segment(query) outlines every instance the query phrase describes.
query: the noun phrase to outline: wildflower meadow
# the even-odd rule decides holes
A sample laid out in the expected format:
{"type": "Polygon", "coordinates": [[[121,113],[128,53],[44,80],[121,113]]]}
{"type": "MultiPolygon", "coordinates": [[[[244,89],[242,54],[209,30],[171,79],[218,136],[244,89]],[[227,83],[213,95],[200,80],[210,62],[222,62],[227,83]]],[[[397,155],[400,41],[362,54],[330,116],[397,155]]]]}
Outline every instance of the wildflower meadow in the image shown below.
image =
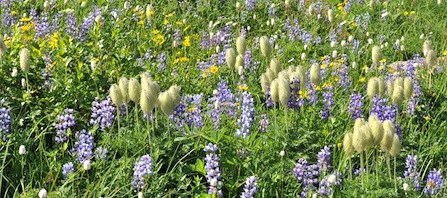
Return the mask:
{"type": "Polygon", "coordinates": [[[102,0],[0,0],[0,196],[5,197],[148,197],[239,197],[243,198],[262,197],[354,197],[447,197],[447,71],[447,0],[200,0],[146,1],[102,0]]]}

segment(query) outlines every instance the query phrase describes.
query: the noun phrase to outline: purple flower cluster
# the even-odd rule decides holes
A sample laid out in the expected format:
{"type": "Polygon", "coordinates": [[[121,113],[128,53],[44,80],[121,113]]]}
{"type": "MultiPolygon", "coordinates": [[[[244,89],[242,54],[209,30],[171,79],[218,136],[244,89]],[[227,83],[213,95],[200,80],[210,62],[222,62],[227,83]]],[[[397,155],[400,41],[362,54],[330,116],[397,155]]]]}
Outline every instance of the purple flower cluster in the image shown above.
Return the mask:
{"type": "Polygon", "coordinates": [[[405,180],[407,181],[409,185],[413,187],[418,191],[420,190],[420,174],[417,170],[417,156],[409,155],[408,155],[406,159],[406,169],[403,175],[404,175],[405,180]]]}
{"type": "Polygon", "coordinates": [[[91,29],[94,24],[95,21],[94,21],[96,17],[102,14],[101,10],[100,9],[96,7],[88,16],[89,17],[84,18],[83,25],[82,23],[80,34],[79,32],[79,37],[80,41],[84,41],[88,33],[91,29]]]}
{"type": "Polygon", "coordinates": [[[72,173],[74,173],[75,169],[75,168],[72,162],[67,162],[69,163],[65,163],[62,168],[62,173],[64,177],[64,180],[68,179],[68,176],[72,173]]]}
{"type": "Polygon", "coordinates": [[[83,130],[77,132],[75,136],[77,141],[76,141],[72,150],[71,151],[76,157],[79,162],[82,163],[86,160],[89,160],[93,158],[94,140],[93,135],[91,132],[87,132],[84,128],[83,130]]]}
{"type": "Polygon", "coordinates": [[[94,125],[98,124],[99,125],[101,130],[103,131],[111,127],[115,119],[115,113],[116,109],[113,104],[110,98],[108,96],[105,100],[101,101],[100,102],[98,97],[95,97],[95,99],[92,103],[92,112],[90,122],[90,124],[94,125]]]}
{"type": "Polygon", "coordinates": [[[299,159],[299,160],[295,167],[293,171],[293,173],[297,179],[303,186],[304,187],[302,192],[301,193],[301,197],[307,197],[307,195],[308,191],[313,189],[315,187],[314,186],[318,185],[318,179],[319,173],[317,165],[309,165],[307,161],[304,159],[299,159]]]}
{"type": "Polygon", "coordinates": [[[95,159],[98,160],[102,160],[107,158],[108,150],[105,148],[101,147],[97,147],[95,150],[95,159]]]}
{"type": "Polygon", "coordinates": [[[328,119],[330,115],[330,111],[332,110],[334,103],[333,96],[332,87],[328,88],[327,88],[325,92],[323,94],[323,102],[324,104],[323,108],[320,113],[321,113],[321,116],[322,120],[326,120],[328,119]]]}
{"type": "Polygon", "coordinates": [[[246,0],[246,5],[248,10],[253,10],[255,7],[257,0],[246,0]]]}
{"type": "Polygon", "coordinates": [[[342,183],[342,176],[340,172],[333,172],[332,174],[324,177],[323,178],[320,182],[319,185],[319,189],[318,191],[321,196],[328,196],[328,197],[332,196],[333,192],[332,186],[340,186],[342,183]]]}
{"type": "Polygon", "coordinates": [[[73,116],[74,110],[72,109],[65,109],[64,113],[58,116],[57,119],[58,122],[55,127],[56,129],[56,135],[55,139],[56,143],[62,143],[66,141],[67,139],[67,130],[71,127],[75,126],[75,121],[74,114],[73,116]]]}
{"type": "Polygon", "coordinates": [[[157,56],[157,57],[159,65],[158,64],[158,68],[161,72],[162,71],[165,69],[166,65],[166,63],[167,57],[165,52],[162,53],[157,56]]]}
{"type": "Polygon", "coordinates": [[[375,96],[372,101],[372,106],[370,110],[370,115],[376,115],[379,119],[381,121],[390,120],[394,123],[396,121],[397,111],[397,106],[392,104],[390,105],[388,105],[388,99],[381,99],[380,97],[376,96],[375,96]]]}
{"type": "Polygon", "coordinates": [[[214,124],[214,128],[219,128],[221,123],[221,114],[223,113],[228,117],[235,117],[236,111],[236,104],[235,106],[236,99],[227,85],[226,82],[220,82],[219,81],[217,90],[215,96],[208,99],[208,112],[210,115],[214,124]]]}
{"type": "Polygon", "coordinates": [[[205,159],[206,165],[205,163],[205,168],[207,173],[206,177],[208,184],[209,182],[209,187],[208,194],[217,196],[222,197],[223,195],[221,188],[222,188],[223,184],[221,181],[221,171],[219,167],[219,158],[216,153],[218,149],[217,145],[210,143],[203,150],[207,153],[205,159]]]}
{"type": "Polygon", "coordinates": [[[426,183],[426,185],[424,189],[424,193],[428,196],[434,196],[442,192],[443,186],[444,180],[443,182],[443,177],[440,171],[435,169],[429,172],[426,183]]]}
{"type": "Polygon", "coordinates": [[[51,29],[49,21],[48,15],[49,14],[45,13],[44,14],[35,20],[33,21],[37,24],[35,26],[36,32],[35,36],[36,38],[48,36],[51,32],[51,29]]]}
{"type": "Polygon", "coordinates": [[[0,109],[0,139],[3,139],[1,140],[6,141],[7,139],[7,137],[11,130],[11,116],[10,109],[3,107],[1,108],[0,109]]]}
{"type": "Polygon", "coordinates": [[[77,38],[78,31],[77,30],[77,20],[73,12],[69,12],[71,13],[68,13],[66,17],[67,17],[66,22],[65,30],[67,34],[71,36],[73,39],[77,38]]]}
{"type": "Polygon", "coordinates": [[[290,97],[288,103],[288,107],[292,109],[297,109],[303,106],[304,106],[304,98],[302,98],[299,96],[300,88],[300,80],[296,79],[291,84],[290,88],[291,92],[290,97]],[[293,85],[295,86],[292,86],[293,85]]]}
{"type": "Polygon", "coordinates": [[[331,162],[331,152],[329,147],[325,146],[317,155],[318,162],[317,163],[318,170],[320,174],[324,172],[332,171],[330,170],[332,169],[331,162]]]}
{"type": "Polygon", "coordinates": [[[262,114],[260,117],[262,118],[259,121],[259,126],[258,130],[261,132],[267,132],[268,127],[269,125],[269,121],[266,114],[262,114]]]}
{"type": "Polygon", "coordinates": [[[364,98],[361,94],[357,94],[353,93],[350,97],[350,101],[349,103],[348,110],[351,114],[352,121],[358,118],[362,118],[364,102],[363,104],[363,98],[364,98]]]}
{"type": "Polygon", "coordinates": [[[246,179],[242,194],[241,194],[240,198],[253,198],[256,192],[257,192],[257,188],[256,177],[254,176],[250,176],[250,177],[246,179]]]}
{"type": "Polygon", "coordinates": [[[236,134],[237,137],[241,136],[245,139],[249,134],[250,136],[250,127],[253,122],[254,114],[254,103],[252,95],[248,92],[243,92],[242,94],[242,98],[241,111],[242,109],[241,117],[237,120],[237,125],[242,128],[237,129],[236,134]]]}
{"type": "Polygon", "coordinates": [[[145,184],[144,179],[146,178],[144,177],[150,176],[154,173],[152,171],[153,167],[153,163],[152,158],[148,155],[143,155],[139,160],[139,161],[135,163],[133,177],[133,186],[136,190],[140,191],[144,188],[145,184]]]}
{"type": "Polygon", "coordinates": [[[172,116],[171,114],[171,118],[184,133],[185,131],[185,127],[189,127],[189,130],[198,129],[202,128],[204,124],[203,122],[202,107],[201,103],[202,101],[202,94],[198,94],[194,95],[191,95],[182,97],[179,104],[174,110],[174,112],[172,116]]]}

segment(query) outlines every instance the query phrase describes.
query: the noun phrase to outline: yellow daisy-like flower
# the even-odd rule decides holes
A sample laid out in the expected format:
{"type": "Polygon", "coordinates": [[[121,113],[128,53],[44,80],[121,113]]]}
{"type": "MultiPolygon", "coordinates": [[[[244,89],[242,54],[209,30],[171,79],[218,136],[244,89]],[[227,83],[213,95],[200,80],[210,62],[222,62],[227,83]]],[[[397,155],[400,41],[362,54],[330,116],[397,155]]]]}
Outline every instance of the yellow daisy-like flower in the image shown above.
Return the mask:
{"type": "Polygon", "coordinates": [[[386,63],[386,59],[384,59],[386,58],[382,59],[378,62],[382,63],[386,63]]]}
{"type": "Polygon", "coordinates": [[[362,83],[366,82],[366,78],[365,77],[361,77],[359,80],[360,83],[362,83]]]}
{"type": "Polygon", "coordinates": [[[322,64],[321,67],[321,69],[326,69],[327,68],[327,64],[322,64]]]}
{"type": "Polygon", "coordinates": [[[60,35],[60,33],[58,32],[53,33],[50,37],[49,46],[52,49],[54,49],[58,47],[58,42],[60,35]]]}
{"type": "Polygon", "coordinates": [[[306,100],[309,96],[309,95],[307,91],[300,90],[299,93],[299,97],[301,98],[305,98],[306,100]]]}
{"type": "Polygon", "coordinates": [[[213,65],[209,68],[209,72],[213,74],[216,74],[218,71],[219,70],[217,66],[216,65],[213,65]]]}
{"type": "Polygon", "coordinates": [[[161,32],[157,29],[155,29],[150,32],[155,35],[156,35],[160,33],[161,32]]]}
{"type": "Polygon", "coordinates": [[[447,56],[447,51],[446,49],[443,53],[444,56],[447,56]]]}
{"type": "Polygon", "coordinates": [[[240,85],[238,85],[238,89],[242,91],[247,91],[248,90],[248,86],[244,84],[240,85]]]}
{"type": "Polygon", "coordinates": [[[144,21],[142,20],[141,20],[136,23],[139,25],[144,25],[144,21]]]}
{"type": "Polygon", "coordinates": [[[183,25],[183,22],[181,21],[176,21],[175,23],[178,25],[183,25]]]}
{"type": "Polygon", "coordinates": [[[362,70],[365,70],[365,72],[368,68],[367,64],[366,66],[365,64],[362,68],[362,70]]]}
{"type": "Polygon", "coordinates": [[[317,91],[319,91],[323,89],[319,86],[316,86],[315,89],[317,91]]]}
{"type": "Polygon", "coordinates": [[[21,22],[30,22],[32,19],[32,17],[24,17],[19,20],[21,22]]]}
{"type": "Polygon", "coordinates": [[[153,41],[157,44],[156,45],[160,46],[161,45],[165,42],[165,40],[164,36],[160,35],[162,34],[158,34],[151,40],[153,41]]]}
{"type": "Polygon", "coordinates": [[[323,87],[328,88],[328,87],[332,87],[332,83],[329,82],[325,82],[323,85],[323,87]]]}
{"type": "Polygon", "coordinates": [[[184,32],[190,29],[190,26],[189,25],[183,29],[184,32]]]}
{"type": "Polygon", "coordinates": [[[186,36],[183,41],[182,44],[182,46],[188,47],[191,46],[190,37],[188,36],[186,36]]]}
{"type": "Polygon", "coordinates": [[[424,119],[427,121],[430,121],[431,120],[431,116],[429,115],[425,116],[424,115],[424,119]]]}

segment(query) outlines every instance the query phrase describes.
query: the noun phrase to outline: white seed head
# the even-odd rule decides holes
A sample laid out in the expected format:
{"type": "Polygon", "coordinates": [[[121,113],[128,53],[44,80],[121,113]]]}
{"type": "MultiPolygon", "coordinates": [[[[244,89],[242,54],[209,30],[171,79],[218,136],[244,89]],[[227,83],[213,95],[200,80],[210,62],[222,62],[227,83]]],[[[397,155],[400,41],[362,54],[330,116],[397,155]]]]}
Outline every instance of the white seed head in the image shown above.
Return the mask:
{"type": "Polygon", "coordinates": [[[394,88],[394,84],[393,81],[389,80],[387,82],[386,80],[387,95],[390,97],[392,97],[394,88]]]}
{"type": "Polygon", "coordinates": [[[290,84],[288,80],[281,78],[283,79],[279,79],[278,86],[278,95],[280,103],[286,108],[288,107],[288,103],[290,96],[290,84]]]}
{"type": "Polygon", "coordinates": [[[245,55],[246,47],[246,40],[244,36],[239,36],[238,38],[237,36],[236,43],[236,47],[238,54],[243,55],[245,55]]]}
{"type": "Polygon", "coordinates": [[[236,61],[236,54],[234,49],[232,48],[230,48],[226,50],[226,60],[227,64],[230,68],[234,68],[236,61]]]}
{"type": "Polygon", "coordinates": [[[266,93],[268,89],[268,87],[270,84],[269,78],[268,77],[266,73],[263,73],[260,78],[260,82],[262,91],[264,93],[266,93]]]}
{"type": "Polygon", "coordinates": [[[433,51],[435,50],[429,50],[427,51],[426,60],[426,64],[431,67],[435,66],[437,61],[437,57],[435,52],[433,51]]]}
{"type": "Polygon", "coordinates": [[[397,134],[394,134],[392,142],[392,145],[389,152],[392,157],[398,157],[396,156],[400,153],[401,147],[401,142],[397,134]]]}
{"type": "Polygon", "coordinates": [[[364,146],[365,141],[364,132],[363,134],[362,130],[354,128],[354,131],[352,137],[352,144],[355,150],[355,151],[359,152],[359,153],[363,151],[365,147],[364,146]]]}
{"type": "Polygon", "coordinates": [[[279,91],[278,87],[279,81],[278,79],[274,79],[271,83],[270,88],[270,95],[273,102],[275,103],[279,101],[279,91]]]}
{"type": "Polygon", "coordinates": [[[382,139],[380,143],[381,150],[385,152],[390,150],[392,145],[393,139],[395,132],[394,124],[389,120],[385,120],[383,123],[384,132],[383,135],[382,139]]]}
{"type": "Polygon", "coordinates": [[[398,105],[396,106],[401,106],[404,99],[404,92],[402,87],[400,86],[396,87],[398,88],[395,87],[393,93],[392,100],[393,104],[398,105]]]}
{"type": "Polygon", "coordinates": [[[129,82],[127,78],[123,77],[121,77],[118,84],[122,95],[122,100],[124,104],[127,104],[130,100],[128,90],[129,86],[129,82]]]}
{"type": "Polygon", "coordinates": [[[314,63],[314,65],[313,63],[310,69],[310,80],[314,85],[318,86],[320,83],[321,78],[320,75],[320,67],[318,63],[314,63]]]}
{"type": "Polygon", "coordinates": [[[146,7],[146,11],[145,13],[147,20],[151,20],[153,16],[154,12],[154,7],[150,4],[149,3],[146,7]]]}
{"type": "Polygon", "coordinates": [[[383,137],[384,130],[383,128],[383,124],[379,121],[372,121],[374,122],[369,122],[369,123],[371,130],[374,141],[374,144],[379,145],[383,137]]]}
{"type": "Polygon", "coordinates": [[[112,101],[117,108],[120,107],[123,102],[122,99],[122,95],[119,86],[116,84],[112,84],[112,85],[109,90],[109,95],[112,100],[112,101]]]}
{"type": "Polygon", "coordinates": [[[354,151],[353,143],[352,142],[352,138],[353,134],[351,133],[346,133],[343,140],[343,148],[345,152],[348,157],[351,157],[354,151]]]}
{"type": "Polygon", "coordinates": [[[11,75],[13,78],[17,77],[18,73],[18,70],[15,66],[12,70],[11,75]]]}
{"type": "Polygon", "coordinates": [[[335,19],[335,15],[332,9],[329,9],[327,14],[328,16],[328,18],[329,22],[333,22],[335,19]]]}
{"type": "Polygon", "coordinates": [[[365,124],[365,125],[360,128],[362,129],[360,129],[363,134],[364,140],[364,146],[363,146],[365,151],[367,151],[374,146],[374,137],[372,133],[372,131],[369,125],[367,124],[365,124]]]}
{"type": "Polygon", "coordinates": [[[375,66],[379,66],[380,65],[380,61],[383,57],[381,49],[379,46],[374,46],[372,49],[372,59],[373,63],[375,66]]]}
{"type": "Polygon", "coordinates": [[[281,150],[279,154],[282,158],[283,157],[285,156],[285,151],[283,150],[281,150]]]}
{"type": "Polygon", "coordinates": [[[406,77],[404,80],[404,93],[405,97],[407,100],[411,98],[413,94],[413,82],[411,78],[410,77],[406,77]]]}
{"type": "Polygon", "coordinates": [[[239,76],[242,76],[244,73],[244,68],[241,66],[239,66],[238,71],[239,76]]]}
{"type": "Polygon", "coordinates": [[[141,92],[141,88],[140,84],[137,79],[133,78],[132,77],[129,81],[128,88],[129,99],[135,103],[139,103],[140,99],[141,92]]]}
{"type": "Polygon", "coordinates": [[[28,72],[30,68],[30,52],[27,48],[23,48],[22,50],[21,48],[20,55],[20,67],[23,72],[28,72]]]}
{"type": "Polygon", "coordinates": [[[270,62],[270,64],[269,68],[271,68],[275,73],[279,73],[281,70],[280,62],[275,58],[272,58],[270,62]]]}
{"type": "Polygon", "coordinates": [[[432,42],[429,40],[425,40],[423,44],[423,54],[426,58],[428,51],[433,49],[432,46],[432,42]]]}
{"type": "Polygon", "coordinates": [[[262,36],[260,39],[260,46],[261,52],[264,57],[269,57],[271,53],[272,49],[270,42],[269,43],[269,38],[266,36],[262,36]]]}
{"type": "Polygon", "coordinates": [[[371,78],[368,80],[367,89],[367,93],[368,97],[372,100],[374,96],[379,95],[379,84],[377,80],[377,78],[371,78]]]}
{"type": "Polygon", "coordinates": [[[378,92],[379,96],[384,96],[386,88],[385,87],[385,83],[383,78],[381,77],[377,77],[376,80],[378,84],[378,92]]]}

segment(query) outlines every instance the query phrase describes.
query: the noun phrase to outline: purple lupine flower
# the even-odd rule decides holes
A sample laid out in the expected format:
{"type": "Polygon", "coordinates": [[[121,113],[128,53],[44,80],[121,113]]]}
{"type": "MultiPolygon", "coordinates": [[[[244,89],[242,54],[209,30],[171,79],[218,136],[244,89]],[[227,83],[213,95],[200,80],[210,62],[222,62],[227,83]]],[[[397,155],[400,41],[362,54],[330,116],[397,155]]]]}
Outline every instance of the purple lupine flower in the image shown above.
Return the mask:
{"type": "Polygon", "coordinates": [[[381,99],[380,97],[376,96],[375,95],[372,101],[372,106],[370,110],[370,115],[376,115],[379,119],[381,121],[390,120],[394,123],[395,123],[397,114],[397,106],[392,104],[391,105],[387,105],[388,103],[388,99],[381,99]]]}
{"type": "Polygon", "coordinates": [[[57,13],[54,17],[51,23],[51,32],[54,32],[59,30],[59,19],[62,18],[62,14],[61,13],[57,13]]]}
{"type": "Polygon", "coordinates": [[[418,191],[420,190],[420,174],[417,169],[417,156],[415,155],[408,155],[406,159],[406,169],[403,174],[405,179],[408,183],[409,185],[413,187],[418,191]]]}
{"type": "Polygon", "coordinates": [[[66,133],[69,128],[75,126],[75,121],[74,114],[73,116],[74,110],[72,109],[65,109],[64,113],[58,116],[57,119],[58,122],[55,127],[56,129],[56,135],[55,139],[56,143],[62,143],[66,141],[67,139],[66,133]]]}
{"type": "Polygon", "coordinates": [[[98,97],[95,97],[95,99],[92,103],[92,112],[90,122],[90,124],[94,125],[98,124],[99,125],[101,130],[104,131],[112,126],[113,123],[115,119],[115,115],[116,109],[113,104],[110,98],[111,97],[107,97],[105,100],[101,101],[100,102],[98,97]]]}
{"type": "Polygon", "coordinates": [[[48,14],[46,13],[44,13],[43,16],[40,17],[33,21],[37,24],[35,26],[36,32],[35,37],[38,38],[47,36],[51,33],[51,29],[50,25],[48,21],[48,14]]]}
{"type": "Polygon", "coordinates": [[[245,50],[244,61],[244,67],[245,69],[249,69],[253,67],[251,66],[252,58],[252,52],[251,50],[247,50],[246,52],[245,50]]]}
{"type": "Polygon", "coordinates": [[[4,107],[0,108],[0,139],[4,141],[4,143],[7,139],[7,137],[11,130],[11,114],[10,109],[6,108],[7,107],[4,107]]]}
{"type": "Polygon", "coordinates": [[[95,21],[94,21],[96,17],[102,14],[101,10],[98,8],[94,8],[94,10],[87,16],[89,17],[84,18],[83,25],[82,23],[80,34],[79,32],[79,37],[80,41],[84,41],[88,33],[91,29],[93,26],[95,21]]]}
{"type": "Polygon", "coordinates": [[[212,47],[210,39],[209,33],[205,31],[203,31],[202,34],[201,42],[200,47],[202,49],[208,49],[212,47]]]}
{"type": "Polygon", "coordinates": [[[327,120],[329,118],[331,110],[332,110],[334,103],[333,96],[332,87],[328,87],[330,88],[326,88],[326,90],[323,94],[323,101],[324,105],[322,111],[320,112],[323,120],[327,120]]]}
{"type": "Polygon", "coordinates": [[[202,128],[204,124],[203,123],[202,107],[201,103],[202,99],[202,94],[198,94],[194,95],[191,95],[182,97],[179,104],[177,106],[174,110],[174,113],[170,117],[177,125],[183,132],[186,132],[185,128],[186,126],[190,129],[188,130],[198,129],[202,128]]]}
{"type": "Polygon", "coordinates": [[[242,194],[241,195],[240,197],[243,198],[253,198],[256,192],[257,192],[257,188],[256,177],[254,176],[250,176],[250,177],[246,179],[242,194]]]}
{"type": "Polygon", "coordinates": [[[309,89],[308,96],[309,94],[308,100],[309,104],[314,105],[316,104],[318,99],[317,92],[315,88],[315,86],[311,86],[313,87],[310,91],[309,89]]]}
{"type": "Polygon", "coordinates": [[[102,160],[107,158],[108,150],[105,148],[101,147],[97,147],[95,150],[95,159],[98,160],[102,160]]]}
{"type": "Polygon", "coordinates": [[[359,168],[354,170],[354,174],[357,176],[359,176],[361,173],[366,171],[367,170],[363,169],[363,172],[361,168],[359,168]]]}
{"type": "Polygon", "coordinates": [[[262,118],[259,121],[259,126],[258,130],[261,132],[267,132],[268,127],[269,125],[269,121],[266,114],[262,114],[260,117],[262,118]]]}
{"type": "Polygon", "coordinates": [[[218,83],[218,87],[215,96],[208,99],[208,112],[210,115],[214,124],[214,128],[219,128],[221,123],[220,122],[221,114],[223,113],[228,117],[235,117],[236,113],[236,104],[235,106],[236,98],[231,92],[226,83],[222,81],[218,83]]]}
{"type": "Polygon", "coordinates": [[[269,88],[267,88],[267,90],[265,94],[264,94],[266,98],[265,103],[267,107],[273,107],[274,105],[274,104],[271,97],[269,90],[269,88]]]}
{"type": "Polygon", "coordinates": [[[153,167],[153,163],[152,158],[148,155],[143,155],[135,164],[134,168],[133,179],[133,186],[137,191],[141,191],[145,186],[145,181],[144,183],[145,178],[152,175],[153,173],[152,171],[153,167]]]}
{"type": "Polygon", "coordinates": [[[216,153],[218,149],[217,145],[215,145],[211,143],[209,143],[203,150],[207,153],[205,159],[206,165],[205,163],[205,168],[207,173],[206,177],[207,181],[210,185],[209,186],[208,194],[213,195],[219,196],[219,197],[223,196],[222,190],[221,189],[223,185],[221,181],[221,171],[219,167],[219,158],[216,153]]]}
{"type": "Polygon", "coordinates": [[[438,195],[438,193],[442,193],[443,185],[444,181],[441,173],[440,170],[434,169],[428,174],[426,185],[424,189],[424,194],[428,196],[431,196],[438,195]]]}
{"type": "Polygon", "coordinates": [[[69,36],[70,35],[73,39],[76,39],[78,34],[77,25],[77,20],[73,12],[71,12],[67,14],[67,16],[65,30],[69,36]]]}
{"type": "Polygon", "coordinates": [[[331,153],[329,147],[325,146],[317,155],[318,161],[317,165],[319,173],[321,174],[323,172],[331,171],[332,168],[331,163],[331,153]]]}
{"type": "Polygon", "coordinates": [[[162,53],[157,56],[158,62],[159,66],[158,64],[158,68],[161,72],[162,71],[165,69],[166,65],[166,63],[167,57],[165,52],[162,53]]]}
{"type": "Polygon", "coordinates": [[[177,28],[176,30],[175,28],[173,35],[173,39],[176,44],[177,45],[181,45],[181,42],[182,38],[180,30],[177,28]]]}
{"type": "Polygon", "coordinates": [[[62,168],[62,173],[64,177],[64,180],[68,179],[68,176],[72,173],[74,173],[75,169],[75,168],[72,162],[67,162],[69,163],[65,163],[62,168]]]}
{"type": "Polygon", "coordinates": [[[304,98],[300,97],[299,93],[300,91],[300,80],[298,79],[294,79],[290,87],[291,92],[290,97],[288,103],[288,107],[292,109],[297,109],[304,106],[304,98]]]}
{"type": "Polygon", "coordinates": [[[253,10],[255,6],[257,0],[246,0],[246,5],[248,10],[253,10]]]}
{"type": "Polygon", "coordinates": [[[320,181],[318,193],[322,196],[326,196],[330,197],[332,195],[333,191],[332,187],[335,186],[340,186],[342,182],[342,176],[340,172],[335,172],[328,176],[326,176],[320,181]]]}
{"type": "Polygon", "coordinates": [[[301,197],[307,197],[307,193],[308,191],[313,189],[315,187],[314,186],[318,185],[318,178],[319,174],[317,165],[308,165],[308,162],[304,159],[299,159],[299,160],[295,167],[293,171],[293,173],[299,182],[304,186],[303,191],[301,194],[301,197]]]}
{"type": "Polygon", "coordinates": [[[81,129],[83,130],[77,132],[75,135],[77,140],[74,145],[73,149],[71,151],[76,157],[79,162],[82,163],[86,160],[90,160],[93,158],[94,140],[93,135],[91,132],[87,132],[85,129],[81,129]]]}
{"type": "Polygon", "coordinates": [[[351,114],[352,121],[358,118],[362,118],[364,102],[363,104],[363,97],[361,94],[357,94],[353,93],[355,94],[351,94],[350,98],[350,102],[348,108],[348,110],[351,114]]]}
{"type": "Polygon", "coordinates": [[[1,7],[5,8],[0,10],[2,10],[1,14],[2,22],[1,20],[2,25],[2,29],[7,30],[11,29],[12,26],[18,22],[18,19],[12,15],[11,16],[11,11],[12,5],[11,7],[7,6],[3,7],[2,5],[1,7]]]}
{"type": "Polygon", "coordinates": [[[252,95],[248,92],[243,92],[242,94],[242,98],[241,111],[242,109],[241,117],[237,120],[237,125],[242,128],[237,129],[236,134],[237,137],[241,136],[245,139],[249,134],[250,136],[250,127],[253,122],[254,114],[254,103],[252,95]]]}
{"type": "Polygon", "coordinates": [[[275,6],[270,6],[268,10],[268,14],[270,18],[271,17],[275,16],[275,6]]]}

